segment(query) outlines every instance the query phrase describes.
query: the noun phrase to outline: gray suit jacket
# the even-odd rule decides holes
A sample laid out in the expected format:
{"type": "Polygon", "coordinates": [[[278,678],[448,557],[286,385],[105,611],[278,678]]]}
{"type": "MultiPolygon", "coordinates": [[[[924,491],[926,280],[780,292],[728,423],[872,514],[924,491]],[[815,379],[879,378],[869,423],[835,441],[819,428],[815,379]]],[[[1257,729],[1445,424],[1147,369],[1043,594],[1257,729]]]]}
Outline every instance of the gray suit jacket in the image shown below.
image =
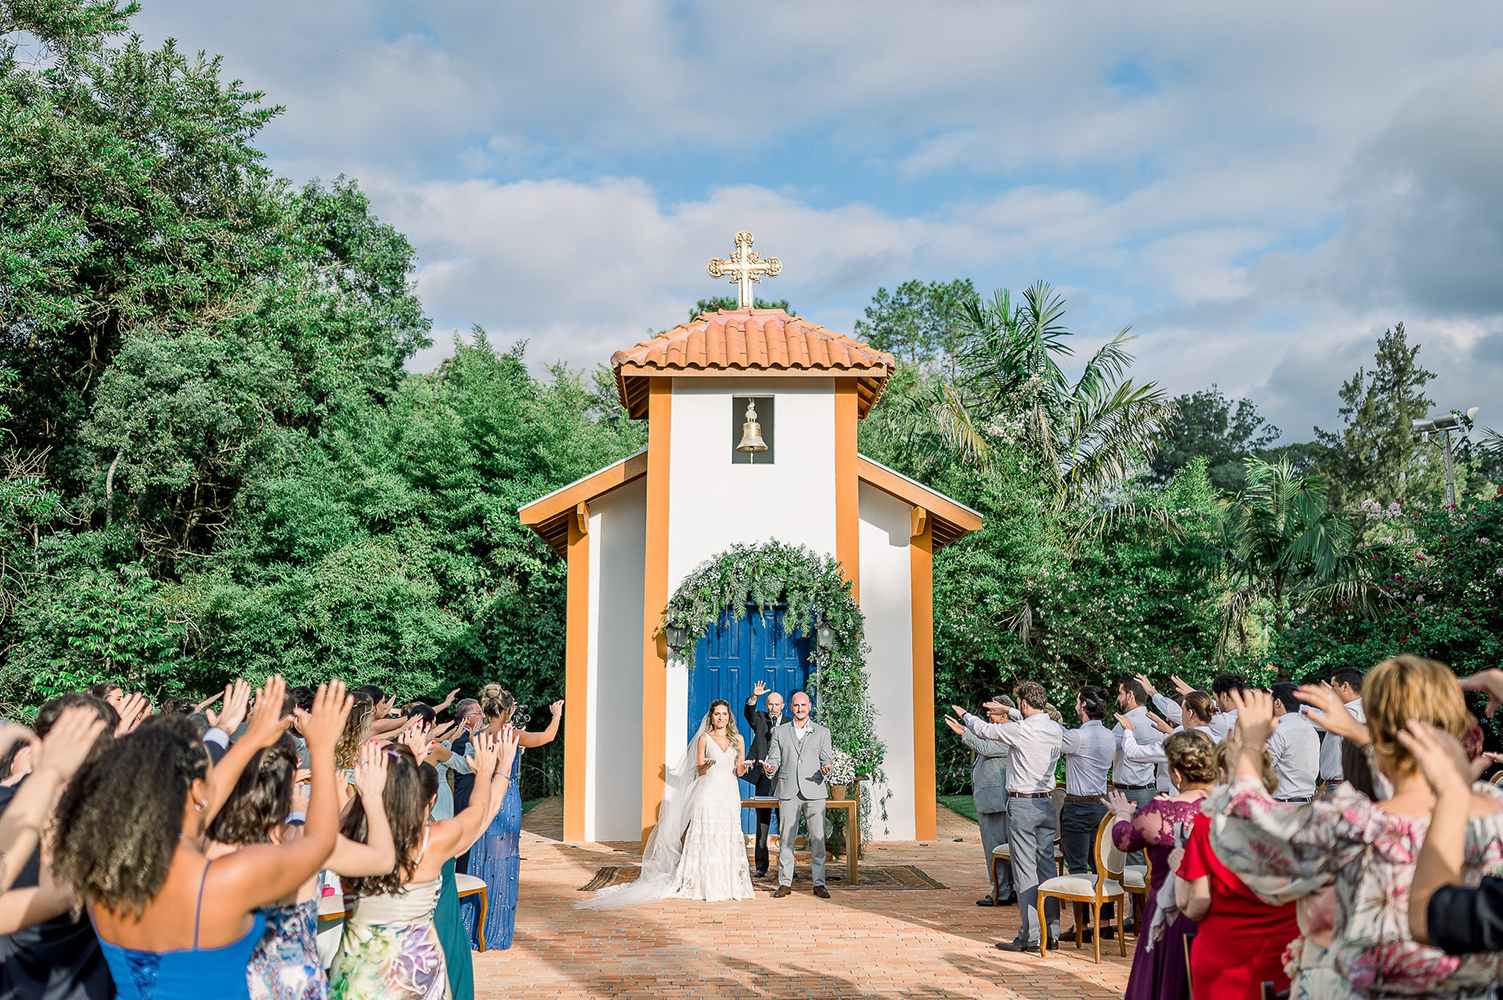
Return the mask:
{"type": "Polygon", "coordinates": [[[976,753],[971,778],[975,806],[978,812],[1001,813],[1007,810],[1006,775],[1010,749],[1004,742],[979,737],[968,730],[962,734],[962,741],[976,753]]]}
{"type": "Polygon", "coordinates": [[[826,780],[820,769],[831,762],[833,755],[831,735],[827,728],[811,720],[802,742],[797,738],[795,722],[788,722],[775,728],[772,733],[767,753],[767,762],[773,767],[774,793],[779,800],[805,799],[810,800],[823,800],[827,798],[826,780]]]}

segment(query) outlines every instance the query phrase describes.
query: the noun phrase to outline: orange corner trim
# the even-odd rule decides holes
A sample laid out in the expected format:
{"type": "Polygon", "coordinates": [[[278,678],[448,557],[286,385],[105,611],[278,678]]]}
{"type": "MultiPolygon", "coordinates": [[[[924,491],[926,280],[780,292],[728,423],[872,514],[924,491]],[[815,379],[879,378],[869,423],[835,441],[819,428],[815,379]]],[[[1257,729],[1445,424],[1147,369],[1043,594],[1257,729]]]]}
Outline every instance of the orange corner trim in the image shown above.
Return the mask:
{"type": "Polygon", "coordinates": [[[565,695],[570,712],[564,735],[564,840],[569,843],[585,841],[587,750],[587,734],[589,726],[588,683],[588,663],[590,556],[587,511],[581,502],[579,516],[571,520],[568,531],[566,605],[565,695]]]}

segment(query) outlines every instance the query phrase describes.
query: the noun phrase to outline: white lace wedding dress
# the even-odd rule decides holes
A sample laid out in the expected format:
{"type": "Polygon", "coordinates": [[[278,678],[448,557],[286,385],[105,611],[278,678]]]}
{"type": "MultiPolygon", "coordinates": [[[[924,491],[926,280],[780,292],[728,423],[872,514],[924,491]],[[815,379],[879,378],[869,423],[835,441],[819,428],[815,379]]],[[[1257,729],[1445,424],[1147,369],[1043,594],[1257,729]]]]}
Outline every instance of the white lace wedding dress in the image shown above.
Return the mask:
{"type": "Polygon", "coordinates": [[[750,899],[754,894],[741,819],[741,791],[735,770],[737,750],[734,742],[723,751],[710,736],[706,736],[705,757],[715,763],[699,780],[687,831],[671,889],[664,897],[715,901],[750,899]]]}

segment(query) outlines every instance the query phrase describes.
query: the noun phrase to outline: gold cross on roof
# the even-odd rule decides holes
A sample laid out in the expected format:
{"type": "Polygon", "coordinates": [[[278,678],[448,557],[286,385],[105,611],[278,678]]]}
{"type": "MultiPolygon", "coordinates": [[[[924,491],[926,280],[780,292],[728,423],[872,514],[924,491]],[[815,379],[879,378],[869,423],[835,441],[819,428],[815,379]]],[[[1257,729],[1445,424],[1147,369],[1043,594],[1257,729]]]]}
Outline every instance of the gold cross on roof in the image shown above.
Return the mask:
{"type": "Polygon", "coordinates": [[[749,231],[739,231],[735,237],[735,250],[728,259],[712,258],[708,264],[709,275],[714,278],[729,277],[730,281],[738,284],[738,308],[749,309],[753,305],[752,282],[759,282],[764,274],[770,277],[778,275],[782,269],[780,260],[774,257],[763,261],[757,253],[750,251],[755,238],[749,231]]]}

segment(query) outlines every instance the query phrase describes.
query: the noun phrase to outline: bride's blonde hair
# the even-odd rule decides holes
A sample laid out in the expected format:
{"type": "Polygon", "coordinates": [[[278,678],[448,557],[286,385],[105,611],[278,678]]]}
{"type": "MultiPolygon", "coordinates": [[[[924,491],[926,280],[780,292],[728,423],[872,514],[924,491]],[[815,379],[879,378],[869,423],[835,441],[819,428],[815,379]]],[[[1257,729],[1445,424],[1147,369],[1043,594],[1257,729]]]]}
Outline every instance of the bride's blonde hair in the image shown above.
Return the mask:
{"type": "Polygon", "coordinates": [[[726,735],[732,746],[736,747],[738,761],[744,754],[744,748],[740,746],[740,738],[735,721],[734,714],[728,701],[721,699],[716,699],[710,704],[705,723],[707,734],[714,731],[713,717],[716,707],[722,705],[726,707],[727,715],[726,735]]]}

